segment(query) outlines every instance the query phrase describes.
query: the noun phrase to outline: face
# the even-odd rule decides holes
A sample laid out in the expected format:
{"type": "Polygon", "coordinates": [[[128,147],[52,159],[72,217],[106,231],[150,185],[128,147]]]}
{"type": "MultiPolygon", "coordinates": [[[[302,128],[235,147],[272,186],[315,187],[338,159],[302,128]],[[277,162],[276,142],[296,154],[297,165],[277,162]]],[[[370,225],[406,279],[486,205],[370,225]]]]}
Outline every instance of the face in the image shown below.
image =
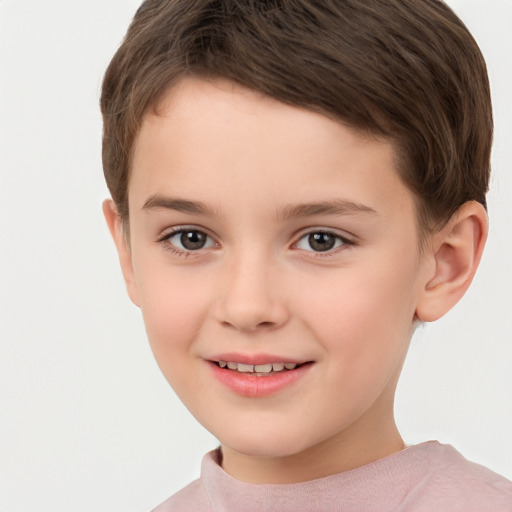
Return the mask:
{"type": "Polygon", "coordinates": [[[226,459],[284,460],[320,450],[326,455],[351,445],[367,458],[379,458],[369,453],[397,441],[392,409],[395,386],[412,335],[416,306],[424,284],[425,271],[419,249],[413,197],[397,176],[392,145],[354,131],[319,114],[291,107],[227,81],[184,80],[168,93],[156,114],[146,115],[136,145],[129,188],[130,242],[122,261],[131,298],[142,310],[151,347],[163,374],[195,417],[222,442],[226,459]]]}

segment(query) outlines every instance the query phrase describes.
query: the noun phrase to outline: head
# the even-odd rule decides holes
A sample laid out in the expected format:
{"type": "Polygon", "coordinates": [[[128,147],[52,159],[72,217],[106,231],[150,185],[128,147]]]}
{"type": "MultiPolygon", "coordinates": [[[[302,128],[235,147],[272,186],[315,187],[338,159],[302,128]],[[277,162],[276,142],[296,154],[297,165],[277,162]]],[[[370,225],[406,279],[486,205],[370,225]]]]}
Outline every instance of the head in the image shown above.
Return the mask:
{"type": "Polygon", "coordinates": [[[482,56],[467,29],[445,4],[435,0],[347,1],[280,0],[262,1],[148,0],[141,6],[106,73],[101,103],[104,120],[104,171],[113,200],[104,207],[118,250],[131,299],[142,309],[150,342],[164,374],[194,415],[222,441],[226,454],[285,459],[323,445],[326,454],[341,446],[371,459],[397,445],[392,413],[394,390],[415,324],[440,318],[464,294],[478,265],[486,234],[485,195],[487,191],[492,124],[488,82],[482,56]],[[274,362],[279,370],[275,376],[234,376],[218,365],[222,358],[266,370],[274,362]],[[297,363],[301,368],[280,374],[280,363],[297,363]]]}

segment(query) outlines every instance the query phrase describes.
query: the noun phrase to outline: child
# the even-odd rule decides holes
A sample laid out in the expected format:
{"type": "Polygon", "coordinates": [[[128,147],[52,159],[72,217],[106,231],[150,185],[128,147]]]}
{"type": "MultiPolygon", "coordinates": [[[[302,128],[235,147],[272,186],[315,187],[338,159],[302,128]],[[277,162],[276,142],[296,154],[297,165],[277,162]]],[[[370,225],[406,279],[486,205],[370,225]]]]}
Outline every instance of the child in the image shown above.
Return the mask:
{"type": "Polygon", "coordinates": [[[464,459],[453,447],[432,442],[406,447],[394,423],[393,404],[396,386],[413,331],[422,323],[439,319],[463,296],[476,272],[487,235],[486,192],[488,187],[492,118],[486,67],[476,43],[456,15],[438,0],[148,0],[141,6],[106,73],[101,103],[104,121],[103,162],[112,199],[104,202],[104,213],[115,242],[130,298],[142,310],[150,344],[163,374],[195,417],[220,440],[221,448],[204,456],[201,477],[158,507],[157,511],[255,510],[432,511],[512,511],[512,482],[464,459]]]}

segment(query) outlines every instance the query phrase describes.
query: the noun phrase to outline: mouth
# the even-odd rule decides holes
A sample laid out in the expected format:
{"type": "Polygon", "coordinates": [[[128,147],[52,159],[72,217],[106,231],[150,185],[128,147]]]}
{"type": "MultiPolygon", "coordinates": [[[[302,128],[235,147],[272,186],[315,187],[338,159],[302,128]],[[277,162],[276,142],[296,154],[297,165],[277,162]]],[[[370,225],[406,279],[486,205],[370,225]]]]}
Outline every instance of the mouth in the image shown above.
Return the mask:
{"type": "Polygon", "coordinates": [[[288,389],[297,389],[298,382],[303,380],[310,372],[315,361],[283,361],[280,357],[256,356],[242,356],[236,357],[234,353],[231,357],[227,355],[207,360],[217,381],[234,393],[240,396],[255,398],[262,398],[276,395],[288,389]]]}
{"type": "Polygon", "coordinates": [[[220,360],[218,361],[211,361],[220,368],[223,369],[244,374],[251,374],[258,377],[266,377],[292,371],[313,362],[298,363],[286,362],[278,362],[254,365],[242,363],[234,361],[228,361],[220,360]]]}

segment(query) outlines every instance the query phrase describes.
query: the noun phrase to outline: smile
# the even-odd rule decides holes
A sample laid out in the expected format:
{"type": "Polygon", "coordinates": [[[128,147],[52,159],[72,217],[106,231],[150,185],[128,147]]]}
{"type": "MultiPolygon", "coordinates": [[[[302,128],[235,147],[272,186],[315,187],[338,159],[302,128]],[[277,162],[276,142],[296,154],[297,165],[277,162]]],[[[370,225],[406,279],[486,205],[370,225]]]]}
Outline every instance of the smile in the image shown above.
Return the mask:
{"type": "MultiPolygon", "coordinates": [[[[314,365],[314,361],[298,362],[269,362],[261,361],[261,355],[257,364],[249,364],[250,361],[241,362],[225,360],[220,358],[207,361],[214,376],[220,383],[232,392],[241,396],[256,398],[261,398],[278,394],[289,388],[293,389],[308,374],[314,365]]],[[[269,358],[265,361],[273,360],[269,358]]]]}
{"type": "Polygon", "coordinates": [[[215,362],[219,367],[230,370],[242,373],[252,373],[258,376],[269,376],[281,372],[293,370],[300,366],[296,363],[271,363],[256,365],[247,364],[230,361],[221,361],[215,362]]]}

